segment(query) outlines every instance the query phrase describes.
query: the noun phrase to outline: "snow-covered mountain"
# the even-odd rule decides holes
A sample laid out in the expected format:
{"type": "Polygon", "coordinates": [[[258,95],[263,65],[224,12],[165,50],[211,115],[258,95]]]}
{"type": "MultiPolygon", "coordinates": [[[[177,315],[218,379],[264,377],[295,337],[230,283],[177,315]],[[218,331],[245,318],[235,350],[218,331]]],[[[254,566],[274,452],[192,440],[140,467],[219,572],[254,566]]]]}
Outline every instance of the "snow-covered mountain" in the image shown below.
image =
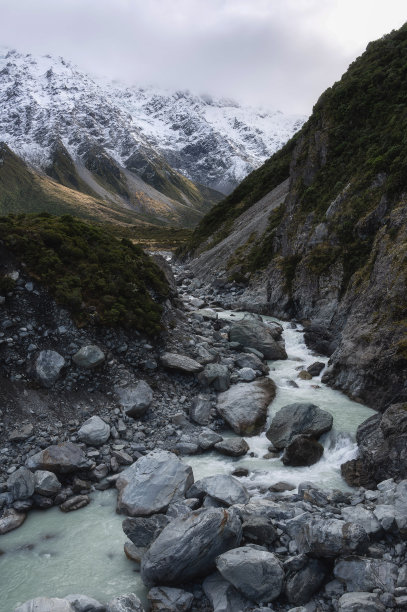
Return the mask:
{"type": "Polygon", "coordinates": [[[148,184],[172,200],[185,204],[193,200],[210,203],[216,200],[216,194],[210,191],[202,192],[199,185],[228,194],[244,177],[284,144],[301,126],[305,118],[241,106],[230,100],[194,95],[187,91],[172,92],[150,88],[138,88],[93,79],[63,59],[48,56],[36,57],[0,48],[0,140],[32,166],[46,172],[69,187],[85,183],[94,195],[107,199],[113,192],[117,203],[131,202],[135,192],[143,191],[143,184],[148,184]],[[61,155],[71,158],[76,175],[73,179],[61,178],[61,155]],[[59,163],[55,168],[56,155],[59,163]]]}

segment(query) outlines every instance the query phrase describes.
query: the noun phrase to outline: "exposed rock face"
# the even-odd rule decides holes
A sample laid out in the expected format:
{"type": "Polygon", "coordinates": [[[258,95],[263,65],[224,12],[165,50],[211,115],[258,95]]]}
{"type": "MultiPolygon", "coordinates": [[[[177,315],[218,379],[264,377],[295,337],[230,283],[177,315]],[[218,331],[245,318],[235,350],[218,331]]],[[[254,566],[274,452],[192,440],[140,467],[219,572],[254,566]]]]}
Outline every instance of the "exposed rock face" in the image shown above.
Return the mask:
{"type": "Polygon", "coordinates": [[[342,465],[342,473],[348,483],[352,485],[371,487],[387,478],[394,478],[398,480],[404,478],[407,471],[407,403],[401,403],[390,406],[383,414],[374,415],[362,423],[358,428],[356,437],[359,448],[359,458],[342,465]]]}
{"type": "Polygon", "coordinates": [[[175,370],[185,373],[196,373],[200,372],[204,369],[203,365],[199,363],[193,359],[184,355],[177,354],[173,353],[164,353],[161,357],[161,362],[164,367],[175,370]]]}
{"type": "Polygon", "coordinates": [[[332,427],[333,419],[332,415],[313,404],[294,403],[283,407],[276,413],[268,430],[266,435],[277,449],[284,449],[297,434],[307,434],[315,438],[330,430],[332,427]]]}
{"type": "Polygon", "coordinates": [[[79,470],[83,470],[88,469],[92,466],[92,462],[87,458],[81,448],[77,445],[71,442],[63,442],[63,443],[49,447],[44,450],[37,453],[29,458],[26,464],[29,469],[34,470],[44,470],[63,474],[75,472],[79,470]]]}
{"type": "Polygon", "coordinates": [[[154,451],[143,457],[120,474],[116,484],[119,491],[117,503],[117,511],[126,513],[131,516],[148,516],[155,513],[165,512],[172,501],[183,496],[194,482],[192,468],[182,463],[174,454],[167,451],[154,451]]]}
{"type": "Polygon", "coordinates": [[[232,324],[229,334],[229,340],[232,342],[237,342],[244,347],[251,347],[261,352],[266,359],[274,360],[281,359],[286,359],[287,355],[284,348],[275,339],[276,335],[275,331],[265,323],[251,318],[245,318],[232,324]]]}
{"type": "Polygon", "coordinates": [[[264,378],[248,383],[239,383],[233,386],[228,390],[219,394],[218,398],[217,409],[219,413],[231,427],[236,434],[241,435],[254,435],[259,433],[264,426],[267,418],[267,409],[269,405],[275,397],[275,383],[269,378],[264,378]]]}
{"type": "Polygon", "coordinates": [[[51,350],[44,350],[39,353],[35,363],[35,368],[36,376],[44,387],[49,388],[57,381],[65,364],[65,360],[58,352],[51,350]]]}
{"type": "Polygon", "coordinates": [[[284,572],[281,564],[277,557],[272,553],[263,550],[259,550],[248,546],[227,551],[218,557],[216,561],[216,565],[221,575],[237,588],[244,596],[253,601],[272,601],[278,597],[282,591],[284,579],[284,572]]]}
{"type": "Polygon", "coordinates": [[[104,421],[99,417],[95,415],[89,418],[81,427],[78,432],[79,439],[89,445],[98,446],[102,445],[107,441],[110,436],[110,426],[104,421]]]}
{"type": "Polygon", "coordinates": [[[129,386],[124,388],[120,387],[116,387],[115,390],[119,398],[119,403],[124,409],[127,415],[134,418],[138,418],[144,415],[150,406],[153,400],[153,392],[150,386],[145,381],[141,380],[134,386],[129,386]]]}
{"type": "Polygon", "coordinates": [[[169,524],[152,544],[142,559],[141,576],[145,584],[150,585],[160,584],[175,585],[209,573],[214,570],[216,557],[226,551],[239,545],[241,537],[241,523],[236,513],[225,509],[214,508],[194,512],[185,518],[176,519],[169,524]]]}
{"type": "Polygon", "coordinates": [[[78,366],[87,369],[92,369],[102,364],[105,359],[105,354],[98,346],[94,345],[89,345],[81,348],[72,358],[73,362],[78,366]]]}
{"type": "Polygon", "coordinates": [[[284,465],[293,466],[309,466],[315,464],[322,457],[324,450],[323,446],[320,443],[306,435],[295,435],[283,451],[282,461],[284,465]]]}

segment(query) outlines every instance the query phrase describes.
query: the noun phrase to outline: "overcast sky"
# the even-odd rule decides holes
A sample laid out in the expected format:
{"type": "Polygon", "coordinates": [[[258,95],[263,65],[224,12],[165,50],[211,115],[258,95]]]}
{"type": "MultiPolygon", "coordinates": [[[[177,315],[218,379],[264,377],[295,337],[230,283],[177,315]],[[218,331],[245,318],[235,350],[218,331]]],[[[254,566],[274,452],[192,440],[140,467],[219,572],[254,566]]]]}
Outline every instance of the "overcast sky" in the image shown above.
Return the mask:
{"type": "Polygon", "coordinates": [[[322,91],[340,77],[351,61],[363,52],[367,43],[400,26],[407,20],[407,0],[0,0],[0,43],[27,52],[60,55],[72,61],[85,71],[141,85],[154,84],[231,97],[246,103],[277,108],[285,112],[308,114],[322,91]]]}

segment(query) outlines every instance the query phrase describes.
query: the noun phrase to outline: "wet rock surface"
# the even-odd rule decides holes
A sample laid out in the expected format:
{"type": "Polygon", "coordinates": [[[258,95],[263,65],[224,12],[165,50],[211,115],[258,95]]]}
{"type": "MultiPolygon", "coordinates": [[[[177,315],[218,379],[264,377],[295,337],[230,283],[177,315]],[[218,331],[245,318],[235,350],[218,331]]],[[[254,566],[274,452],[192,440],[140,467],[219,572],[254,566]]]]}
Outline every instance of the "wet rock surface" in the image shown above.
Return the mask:
{"type": "MultiPolygon", "coordinates": [[[[405,538],[407,531],[407,484],[402,479],[403,454],[401,441],[404,431],[402,408],[389,412],[380,429],[382,438],[358,436],[362,446],[373,460],[367,475],[372,474],[385,450],[374,456],[375,449],[387,443],[388,458],[382,473],[351,492],[323,491],[307,482],[287,493],[286,486],[256,491],[250,486],[250,471],[239,467],[230,488],[230,475],[199,479],[193,489],[187,454],[210,452],[238,457],[248,453],[249,447],[243,438],[228,437],[226,419],[216,409],[219,396],[239,385],[247,387],[260,382],[269,369],[258,346],[245,346],[229,337],[232,324],[217,317],[217,311],[200,312],[189,300],[170,307],[167,315],[173,326],[169,335],[156,342],[124,330],[79,329],[34,282],[34,292],[25,290],[25,279],[0,307],[0,323],[6,331],[0,338],[0,394],[2,414],[0,440],[4,450],[0,464],[0,534],[19,526],[31,507],[44,508],[53,505],[78,508],[92,498],[92,488],[105,489],[117,483],[120,497],[129,485],[128,515],[139,505],[147,515],[124,518],[123,528],[130,541],[127,550],[149,587],[157,610],[190,605],[191,611],[259,611],[272,602],[273,610],[286,612],[296,606],[320,612],[363,610],[403,609],[407,592],[407,560],[405,538]],[[35,370],[35,360],[41,350],[56,350],[66,363],[50,387],[41,385],[35,370]],[[216,560],[234,549],[246,559],[240,585],[216,571],[216,560]],[[109,437],[99,444],[78,435],[82,425],[95,415],[109,427],[109,437]],[[142,380],[151,388],[144,405],[132,415],[125,409],[138,402],[121,398],[118,390],[134,390],[142,380]],[[105,357],[94,369],[77,365],[72,357],[83,347],[98,346],[105,357]],[[279,595],[270,592],[262,599],[263,582],[258,578],[273,557],[278,576],[273,584],[279,595]],[[194,361],[194,371],[165,366],[161,358],[167,353],[194,361]],[[170,468],[182,461],[179,489],[170,468]],[[169,454],[152,466],[150,451],[169,454]],[[228,379],[231,386],[225,392],[219,390],[228,379]],[[223,367],[205,370],[208,363],[223,367]],[[385,471],[395,468],[392,480],[385,471]],[[31,478],[33,474],[34,491],[31,495],[31,478]]],[[[181,297],[195,290],[202,302],[219,309],[221,294],[210,293],[182,268],[178,270],[178,287],[181,297]]],[[[141,612],[143,608],[135,595],[123,595],[99,606],[111,612],[141,612]]],[[[81,610],[86,603],[62,598],[62,612],[81,610]]],[[[302,433],[316,437],[322,433],[319,423],[311,433],[291,429],[284,441],[302,433]]],[[[269,326],[269,335],[282,351],[279,326],[269,326]]],[[[234,283],[227,289],[230,300],[245,291],[234,283]]],[[[320,364],[308,374],[319,376],[320,364]]]]}

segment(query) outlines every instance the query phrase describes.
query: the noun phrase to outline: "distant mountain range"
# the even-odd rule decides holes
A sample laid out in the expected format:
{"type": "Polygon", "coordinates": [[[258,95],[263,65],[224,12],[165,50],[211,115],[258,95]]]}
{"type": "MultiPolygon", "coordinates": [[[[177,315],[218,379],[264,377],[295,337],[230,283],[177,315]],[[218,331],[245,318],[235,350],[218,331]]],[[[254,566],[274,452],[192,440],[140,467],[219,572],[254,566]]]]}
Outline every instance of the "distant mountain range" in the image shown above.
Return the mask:
{"type": "Polygon", "coordinates": [[[167,91],[150,88],[137,88],[93,79],[61,58],[37,57],[3,49],[0,53],[0,142],[3,142],[0,165],[0,212],[44,208],[50,212],[75,211],[75,197],[88,217],[116,217],[121,220],[189,226],[194,225],[209,208],[232,190],[244,177],[284,144],[302,125],[306,118],[242,106],[230,100],[194,95],[187,91],[167,91]]]}

